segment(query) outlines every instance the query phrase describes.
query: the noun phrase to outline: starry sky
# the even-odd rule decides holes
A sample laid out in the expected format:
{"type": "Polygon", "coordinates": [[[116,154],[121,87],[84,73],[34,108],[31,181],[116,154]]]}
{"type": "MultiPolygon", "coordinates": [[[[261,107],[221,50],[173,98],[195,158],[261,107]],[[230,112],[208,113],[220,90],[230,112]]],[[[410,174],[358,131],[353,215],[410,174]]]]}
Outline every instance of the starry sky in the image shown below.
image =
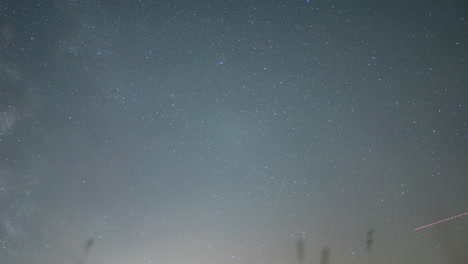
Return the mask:
{"type": "Polygon", "coordinates": [[[145,263],[280,264],[319,263],[322,250],[329,247],[329,263],[383,264],[398,263],[440,263],[459,264],[468,262],[468,214],[417,231],[413,229],[468,211],[468,7],[464,0],[355,0],[93,0],[4,0],[0,2],[0,262],[6,264],[128,264],[145,263]],[[296,254],[299,238],[303,253],[296,254]],[[374,229],[370,243],[366,234],[374,229]]]}

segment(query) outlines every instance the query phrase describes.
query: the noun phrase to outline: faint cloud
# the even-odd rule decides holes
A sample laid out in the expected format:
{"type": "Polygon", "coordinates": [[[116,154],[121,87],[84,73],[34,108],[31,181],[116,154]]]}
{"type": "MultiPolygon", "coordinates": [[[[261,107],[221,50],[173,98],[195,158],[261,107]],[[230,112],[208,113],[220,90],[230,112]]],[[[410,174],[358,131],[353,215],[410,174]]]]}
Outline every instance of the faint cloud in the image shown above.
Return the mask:
{"type": "Polygon", "coordinates": [[[5,111],[0,113],[0,136],[4,136],[6,134],[11,133],[18,119],[18,116],[14,107],[10,107],[5,111]]]}

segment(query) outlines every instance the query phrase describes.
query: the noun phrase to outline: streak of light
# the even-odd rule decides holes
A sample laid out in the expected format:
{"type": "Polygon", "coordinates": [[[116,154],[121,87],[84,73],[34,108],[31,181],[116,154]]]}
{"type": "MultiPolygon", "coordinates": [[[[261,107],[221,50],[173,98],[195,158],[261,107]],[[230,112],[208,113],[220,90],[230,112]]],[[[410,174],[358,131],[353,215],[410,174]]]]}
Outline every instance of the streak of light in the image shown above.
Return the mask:
{"type": "Polygon", "coordinates": [[[420,230],[427,227],[438,224],[444,222],[460,217],[466,215],[468,215],[468,212],[466,212],[461,214],[460,214],[449,218],[438,221],[424,226],[419,227],[413,230],[416,230],[414,231],[420,230]]]}
{"type": "Polygon", "coordinates": [[[286,174],[283,179],[283,181],[278,194],[277,197],[273,210],[275,210],[281,194],[282,190],[284,186],[287,175],[288,174],[286,174]]]}

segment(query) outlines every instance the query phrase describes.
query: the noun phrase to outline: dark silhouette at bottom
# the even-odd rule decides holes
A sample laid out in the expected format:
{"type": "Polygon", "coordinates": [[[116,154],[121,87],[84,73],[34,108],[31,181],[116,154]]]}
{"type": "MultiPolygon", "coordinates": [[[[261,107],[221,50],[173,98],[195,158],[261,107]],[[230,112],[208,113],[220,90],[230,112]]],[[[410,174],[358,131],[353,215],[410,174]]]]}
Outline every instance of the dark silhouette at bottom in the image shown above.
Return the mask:
{"type": "Polygon", "coordinates": [[[94,239],[92,238],[90,238],[86,241],[83,252],[80,258],[77,263],[78,264],[84,264],[86,260],[88,254],[90,250],[94,243],[94,239]]]}

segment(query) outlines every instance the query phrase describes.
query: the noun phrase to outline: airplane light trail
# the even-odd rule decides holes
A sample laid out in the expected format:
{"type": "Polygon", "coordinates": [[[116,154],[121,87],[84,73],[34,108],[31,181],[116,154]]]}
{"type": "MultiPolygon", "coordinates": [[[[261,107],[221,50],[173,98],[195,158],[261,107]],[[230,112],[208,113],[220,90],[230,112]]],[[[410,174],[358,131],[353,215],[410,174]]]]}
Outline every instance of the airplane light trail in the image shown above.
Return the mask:
{"type": "Polygon", "coordinates": [[[447,221],[451,220],[455,218],[462,217],[460,216],[468,215],[468,212],[467,212],[460,214],[446,219],[435,222],[424,226],[419,227],[413,230],[415,230],[416,231],[427,227],[441,223],[447,221]]]}

